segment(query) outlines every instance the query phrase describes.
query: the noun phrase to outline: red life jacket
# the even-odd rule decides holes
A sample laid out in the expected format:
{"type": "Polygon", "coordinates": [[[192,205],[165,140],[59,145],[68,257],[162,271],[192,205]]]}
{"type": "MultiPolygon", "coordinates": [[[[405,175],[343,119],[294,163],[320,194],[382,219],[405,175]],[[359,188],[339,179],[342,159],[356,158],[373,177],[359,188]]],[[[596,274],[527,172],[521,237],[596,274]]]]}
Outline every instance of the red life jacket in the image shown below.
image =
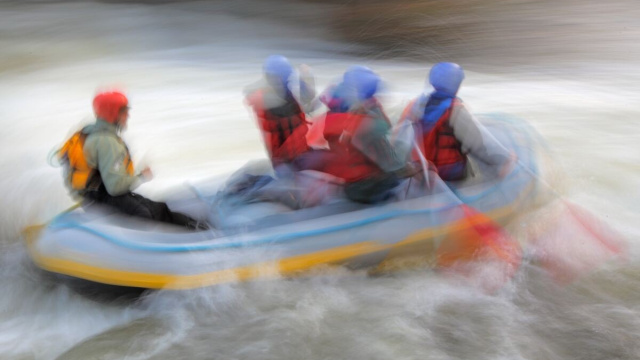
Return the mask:
{"type": "Polygon", "coordinates": [[[467,157],[462,151],[461,143],[455,138],[453,130],[449,123],[453,107],[461,103],[455,98],[452,104],[438,120],[431,130],[422,134],[422,139],[424,154],[427,160],[431,161],[436,167],[444,180],[456,180],[462,177],[467,163],[467,157]],[[446,174],[452,171],[456,173],[452,177],[446,174]]]}
{"type": "Polygon", "coordinates": [[[345,138],[344,133],[354,134],[361,125],[361,123],[367,119],[366,115],[347,113],[328,113],[325,119],[324,130],[323,134],[329,145],[332,155],[332,160],[324,166],[324,171],[335,176],[342,178],[348,183],[356,182],[378,174],[382,173],[381,169],[352,144],[350,138],[345,138]]]}
{"type": "Polygon", "coordinates": [[[291,99],[281,106],[274,108],[265,108],[264,103],[264,94],[262,90],[258,90],[249,96],[248,101],[250,105],[254,108],[266,145],[272,161],[277,164],[291,161],[301,154],[309,150],[309,147],[306,140],[306,135],[308,131],[308,125],[305,115],[300,106],[295,99],[291,99]]]}

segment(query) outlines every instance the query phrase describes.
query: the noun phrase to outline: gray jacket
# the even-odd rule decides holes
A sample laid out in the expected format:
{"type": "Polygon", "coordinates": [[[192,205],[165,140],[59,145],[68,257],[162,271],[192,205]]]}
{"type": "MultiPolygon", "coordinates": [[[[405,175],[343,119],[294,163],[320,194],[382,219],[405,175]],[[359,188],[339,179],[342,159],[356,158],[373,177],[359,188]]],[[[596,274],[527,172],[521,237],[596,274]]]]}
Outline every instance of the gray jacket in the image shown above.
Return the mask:
{"type": "Polygon", "coordinates": [[[142,182],[140,176],[131,174],[127,171],[127,163],[131,161],[129,152],[125,144],[118,134],[118,128],[113,124],[97,119],[95,123],[84,128],[81,132],[88,134],[83,148],[85,157],[88,165],[93,168],[99,171],[99,175],[108,193],[113,196],[122,195],[134,189],[142,182]]]}
{"type": "MultiPolygon", "coordinates": [[[[498,168],[508,163],[510,159],[509,151],[475,119],[462,102],[455,102],[449,120],[449,124],[453,130],[454,137],[460,142],[463,153],[472,155],[479,160],[490,166],[498,168]]],[[[428,97],[421,97],[410,103],[404,113],[400,123],[408,120],[417,127],[422,118],[428,97]]],[[[422,139],[419,129],[415,129],[416,142],[421,143],[422,139]]]]}

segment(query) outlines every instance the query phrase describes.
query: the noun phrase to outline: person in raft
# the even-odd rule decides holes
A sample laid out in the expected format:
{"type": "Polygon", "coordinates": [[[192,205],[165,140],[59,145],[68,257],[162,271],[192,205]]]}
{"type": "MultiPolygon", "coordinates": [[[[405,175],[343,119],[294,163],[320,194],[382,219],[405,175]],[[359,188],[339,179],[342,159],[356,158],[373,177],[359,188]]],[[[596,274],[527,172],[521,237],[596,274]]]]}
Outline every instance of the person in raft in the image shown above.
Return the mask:
{"type": "Polygon", "coordinates": [[[314,151],[307,141],[310,123],[305,112],[312,108],[315,100],[315,85],[308,67],[302,65],[297,73],[287,58],[280,55],[270,55],[263,63],[264,80],[245,89],[246,101],[256,115],[258,126],[262,133],[267,151],[276,174],[280,177],[290,177],[298,171],[303,170],[317,170],[322,168],[325,154],[320,151],[314,151]]]}
{"type": "Polygon", "coordinates": [[[147,167],[137,174],[134,173],[134,166],[129,151],[119,134],[126,128],[129,117],[129,101],[123,93],[116,91],[100,92],[93,98],[93,108],[96,118],[95,122],[74,133],[64,144],[57,154],[65,170],[65,183],[73,195],[82,199],[84,204],[99,203],[112,207],[125,214],[177,225],[193,230],[205,230],[209,228],[207,224],[180,213],[171,211],[165,203],[153,201],[131,191],[142,183],[152,179],[152,171],[147,167]]]}
{"type": "Polygon", "coordinates": [[[499,176],[504,176],[513,165],[515,161],[515,155],[511,153],[498,142],[471,114],[457,95],[465,75],[463,69],[457,64],[449,62],[443,62],[433,65],[429,75],[429,88],[421,95],[408,104],[401,117],[400,122],[409,121],[413,124],[416,141],[424,157],[437,168],[439,176],[446,181],[456,181],[465,179],[470,173],[467,154],[471,154],[477,159],[494,168],[499,176]]]}
{"type": "Polygon", "coordinates": [[[401,179],[415,175],[419,169],[415,165],[400,158],[388,138],[391,124],[376,96],[381,86],[381,78],[369,68],[362,66],[352,66],[345,73],[342,81],[338,86],[339,91],[334,91],[330,102],[334,107],[330,106],[325,119],[323,134],[329,145],[329,152],[333,155],[326,165],[324,171],[345,180],[344,193],[352,201],[364,203],[378,203],[393,198],[393,189],[399,184],[401,179]]]}

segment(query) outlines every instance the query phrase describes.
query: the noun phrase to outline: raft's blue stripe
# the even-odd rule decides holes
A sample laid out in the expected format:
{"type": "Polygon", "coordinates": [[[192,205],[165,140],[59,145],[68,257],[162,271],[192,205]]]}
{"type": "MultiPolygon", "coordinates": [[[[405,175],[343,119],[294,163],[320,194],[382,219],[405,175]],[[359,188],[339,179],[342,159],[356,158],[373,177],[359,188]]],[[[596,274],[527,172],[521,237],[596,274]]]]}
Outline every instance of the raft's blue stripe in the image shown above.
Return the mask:
{"type": "Polygon", "coordinates": [[[146,244],[133,242],[121,239],[101,232],[73,221],[69,221],[61,223],[52,223],[49,227],[55,229],[79,229],[103,238],[120,246],[136,250],[142,250],[162,252],[180,252],[243,247],[256,246],[281,243],[304,237],[315,236],[359,227],[373,223],[398,217],[429,213],[446,210],[459,206],[461,203],[455,203],[435,209],[409,210],[401,210],[389,212],[372,217],[340,225],[332,226],[320,229],[303,231],[269,236],[249,242],[213,243],[207,243],[185,244],[178,245],[170,244],[146,244]]]}

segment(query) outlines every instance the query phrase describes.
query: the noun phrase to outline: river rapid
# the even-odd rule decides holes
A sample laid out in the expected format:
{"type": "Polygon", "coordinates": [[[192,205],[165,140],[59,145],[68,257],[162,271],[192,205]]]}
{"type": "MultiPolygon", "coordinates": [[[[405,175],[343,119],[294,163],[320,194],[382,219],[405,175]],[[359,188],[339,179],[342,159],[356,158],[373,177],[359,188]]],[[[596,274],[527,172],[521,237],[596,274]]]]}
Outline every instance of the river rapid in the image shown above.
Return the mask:
{"type": "MultiPolygon", "coordinates": [[[[82,296],[32,267],[19,234],[25,226],[46,221],[73,204],[62,183],[61,170],[48,165],[46,156],[76,128],[92,120],[91,98],[99,86],[119,86],[127,91],[133,108],[125,136],[137,165],[150,165],[156,178],[138,189],[144,195],[161,199],[168,189],[195,180],[226,174],[252,159],[265,158],[265,151],[251,114],[243,103],[243,88],[259,78],[263,58],[275,52],[312,67],[320,91],[353,63],[369,65],[387,82],[383,100],[393,118],[422,89],[430,64],[349,54],[358,46],[330,40],[329,31],[315,23],[298,27],[265,15],[269,10],[259,2],[242,1],[231,7],[218,2],[143,4],[78,2],[0,2],[0,145],[2,156],[0,160],[0,359],[368,359],[607,360],[640,358],[640,223],[640,157],[638,117],[640,113],[640,47],[622,28],[638,31],[640,15],[635,8],[609,7],[607,23],[598,16],[598,8],[581,10],[592,17],[576,20],[603,27],[590,52],[602,55],[590,57],[562,53],[562,46],[554,46],[554,53],[515,59],[507,52],[461,62],[468,73],[460,95],[475,113],[502,111],[527,120],[541,136],[551,183],[565,198],[587,209],[619,232],[629,244],[622,259],[609,261],[569,284],[557,284],[538,266],[526,263],[513,281],[495,294],[487,294],[420,268],[373,278],[362,272],[337,270],[297,279],[226,285],[188,291],[157,291],[134,301],[100,301],[82,296]],[[610,24],[622,24],[619,31],[610,24]]],[[[287,11],[324,14],[320,4],[298,4],[287,11]]],[[[518,223],[508,230],[520,232],[518,223]]]]}

